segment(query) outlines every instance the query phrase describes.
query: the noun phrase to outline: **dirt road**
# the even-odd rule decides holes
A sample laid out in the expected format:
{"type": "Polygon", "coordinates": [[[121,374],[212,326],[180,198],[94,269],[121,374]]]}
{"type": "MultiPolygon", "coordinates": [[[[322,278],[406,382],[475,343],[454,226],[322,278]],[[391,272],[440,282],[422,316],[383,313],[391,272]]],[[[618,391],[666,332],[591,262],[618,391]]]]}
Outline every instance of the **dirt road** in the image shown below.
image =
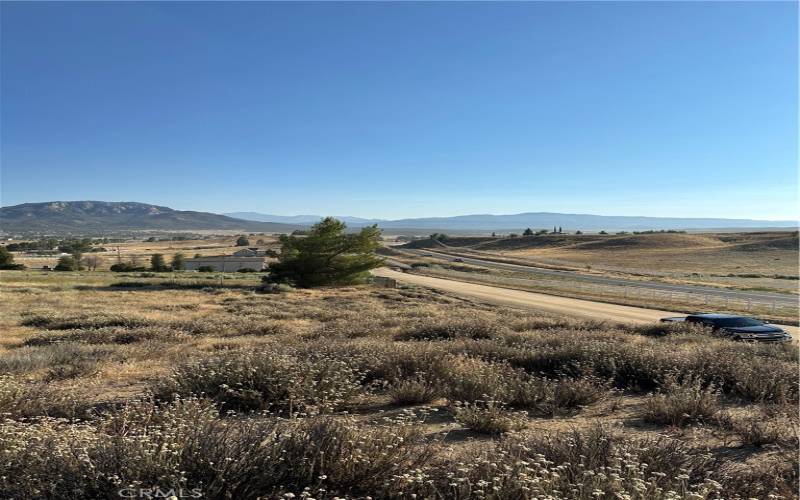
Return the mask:
{"type": "Polygon", "coordinates": [[[538,273],[539,274],[564,277],[574,281],[616,286],[631,286],[669,292],[689,293],[727,298],[737,300],[758,302],[767,304],[774,303],[783,306],[793,307],[797,305],[798,299],[797,295],[766,292],[757,292],[741,290],[735,290],[695,285],[686,285],[648,281],[633,280],[621,278],[583,274],[572,271],[548,269],[538,267],[494,261],[467,256],[457,252],[451,254],[439,252],[432,250],[422,250],[404,249],[405,251],[421,255],[433,255],[451,261],[455,255],[465,263],[486,267],[538,273]]]}
{"type": "MultiPolygon", "coordinates": [[[[637,323],[653,323],[666,316],[679,316],[681,313],[604,303],[503,288],[404,273],[384,268],[371,271],[376,275],[393,278],[400,282],[430,287],[462,296],[476,299],[489,303],[506,306],[530,309],[584,319],[589,319],[637,323]]],[[[786,326],[783,328],[794,336],[800,333],[799,327],[786,326]]]]}

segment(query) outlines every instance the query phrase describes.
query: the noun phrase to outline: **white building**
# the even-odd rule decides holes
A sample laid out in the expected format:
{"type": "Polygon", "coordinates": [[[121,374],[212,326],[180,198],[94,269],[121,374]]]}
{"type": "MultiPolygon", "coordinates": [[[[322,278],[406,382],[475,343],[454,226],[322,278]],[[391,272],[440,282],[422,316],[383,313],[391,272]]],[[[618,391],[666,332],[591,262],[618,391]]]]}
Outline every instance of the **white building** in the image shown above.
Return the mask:
{"type": "Polygon", "coordinates": [[[228,256],[218,256],[214,257],[203,257],[188,259],[185,260],[185,269],[197,271],[202,267],[209,267],[218,272],[235,272],[244,269],[252,269],[256,271],[260,271],[264,269],[266,262],[266,257],[228,256]]]}

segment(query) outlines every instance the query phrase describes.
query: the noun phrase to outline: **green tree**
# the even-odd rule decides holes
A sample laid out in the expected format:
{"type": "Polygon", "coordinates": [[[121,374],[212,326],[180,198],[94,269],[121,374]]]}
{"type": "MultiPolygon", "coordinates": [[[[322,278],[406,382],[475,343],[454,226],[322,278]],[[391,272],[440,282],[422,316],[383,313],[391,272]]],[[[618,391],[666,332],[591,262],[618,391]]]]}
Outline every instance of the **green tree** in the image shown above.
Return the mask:
{"type": "Polygon", "coordinates": [[[282,249],[278,261],[269,265],[270,281],[289,283],[303,288],[335,284],[343,285],[363,282],[368,276],[368,271],[383,264],[383,259],[375,254],[380,245],[380,231],[375,225],[363,228],[358,234],[345,234],[346,224],[329,216],[313,226],[305,237],[291,236],[281,236],[282,249]]]}
{"type": "Polygon", "coordinates": [[[79,270],[78,261],[77,262],[73,256],[63,256],[59,258],[57,265],[54,268],[55,271],[74,271],[79,270]]]}
{"type": "Polygon", "coordinates": [[[14,256],[8,250],[5,246],[0,246],[0,270],[18,270],[25,269],[25,266],[22,264],[14,264],[14,256]]]}
{"type": "Polygon", "coordinates": [[[250,241],[244,236],[239,236],[237,240],[236,241],[236,246],[248,246],[250,245],[250,241]]]}
{"type": "Polygon", "coordinates": [[[530,236],[534,235],[534,234],[531,228],[526,228],[523,233],[523,236],[530,236]]]}
{"type": "Polygon", "coordinates": [[[70,253],[76,265],[76,270],[82,270],[84,269],[82,265],[83,259],[83,253],[80,251],[74,251],[70,253]]]}
{"type": "Polygon", "coordinates": [[[173,270],[181,270],[185,269],[185,257],[183,253],[177,253],[172,256],[171,266],[173,270]]]}
{"type": "Polygon", "coordinates": [[[5,246],[0,246],[0,266],[4,267],[9,265],[13,265],[14,258],[13,254],[10,253],[5,246]]]}
{"type": "Polygon", "coordinates": [[[160,272],[167,271],[168,267],[166,264],[163,254],[156,253],[151,256],[151,270],[156,272],[160,272]]]}

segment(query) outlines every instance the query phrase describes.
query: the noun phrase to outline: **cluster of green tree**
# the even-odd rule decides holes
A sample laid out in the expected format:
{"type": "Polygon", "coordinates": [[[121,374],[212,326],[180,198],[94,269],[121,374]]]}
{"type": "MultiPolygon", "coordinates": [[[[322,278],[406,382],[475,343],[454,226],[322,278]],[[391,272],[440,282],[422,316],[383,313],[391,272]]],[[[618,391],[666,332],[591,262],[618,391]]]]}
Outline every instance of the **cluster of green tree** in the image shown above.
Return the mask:
{"type": "Polygon", "coordinates": [[[71,255],[69,256],[64,256],[60,257],[57,264],[54,268],[55,271],[78,271],[86,269],[81,263],[81,259],[71,255]]]}
{"type": "Polygon", "coordinates": [[[4,247],[9,251],[23,251],[46,250],[54,250],[59,243],[58,239],[43,239],[36,241],[29,241],[10,243],[4,247]]]}
{"type": "MultiPolygon", "coordinates": [[[[550,234],[562,234],[562,227],[557,227],[559,228],[554,227],[552,233],[545,229],[542,229],[535,231],[529,227],[523,231],[522,236],[536,236],[550,234]]],[[[495,232],[491,234],[495,237],[495,232]]],[[[512,237],[516,237],[515,233],[512,237]]]]}
{"type": "Polygon", "coordinates": [[[89,238],[84,238],[82,239],[64,240],[59,243],[58,250],[64,253],[74,254],[79,253],[86,253],[92,251],[93,240],[89,238]]]}
{"type": "Polygon", "coordinates": [[[26,268],[23,264],[18,264],[14,263],[14,256],[8,250],[5,246],[0,246],[0,270],[21,270],[26,268]]]}
{"type": "Polygon", "coordinates": [[[170,241],[184,241],[189,240],[194,238],[186,235],[180,235],[168,237],[158,238],[154,236],[149,237],[142,241],[147,242],[170,241]]]}
{"type": "Polygon", "coordinates": [[[447,234],[439,233],[433,233],[428,237],[432,240],[443,242],[450,238],[447,234]]]}
{"type": "Polygon", "coordinates": [[[236,246],[250,246],[250,241],[244,236],[239,236],[236,241],[236,246]]]}
{"type": "Polygon", "coordinates": [[[73,253],[75,254],[60,257],[57,264],[53,269],[57,271],[78,271],[87,269],[94,272],[101,263],[101,258],[95,255],[84,256],[79,252],[73,253]]]}
{"type": "Polygon", "coordinates": [[[380,246],[380,231],[375,225],[363,228],[356,234],[346,234],[346,224],[329,216],[313,226],[304,237],[282,235],[280,239],[282,247],[278,260],[269,265],[270,274],[265,279],[272,283],[283,283],[304,288],[328,285],[349,285],[365,282],[369,275],[368,271],[383,264],[383,259],[375,253],[380,246]]]}
{"type": "Polygon", "coordinates": [[[108,238],[94,239],[89,238],[75,239],[66,239],[60,240],[53,238],[47,238],[34,241],[17,242],[6,245],[7,250],[14,252],[17,251],[32,251],[53,250],[57,249],[62,252],[67,253],[81,252],[82,253],[93,251],[104,251],[104,249],[98,250],[93,250],[92,245],[106,244],[109,242],[108,238]]]}
{"type": "Polygon", "coordinates": [[[139,265],[137,261],[125,262],[119,262],[110,266],[110,270],[116,272],[133,272],[140,271],[167,272],[185,269],[185,256],[181,253],[174,254],[170,264],[168,265],[163,254],[157,253],[151,256],[149,268],[139,265]]]}
{"type": "Polygon", "coordinates": [[[148,269],[144,266],[140,266],[133,263],[127,262],[129,263],[117,263],[110,266],[110,270],[114,272],[128,272],[141,271],[145,271],[148,269]]]}

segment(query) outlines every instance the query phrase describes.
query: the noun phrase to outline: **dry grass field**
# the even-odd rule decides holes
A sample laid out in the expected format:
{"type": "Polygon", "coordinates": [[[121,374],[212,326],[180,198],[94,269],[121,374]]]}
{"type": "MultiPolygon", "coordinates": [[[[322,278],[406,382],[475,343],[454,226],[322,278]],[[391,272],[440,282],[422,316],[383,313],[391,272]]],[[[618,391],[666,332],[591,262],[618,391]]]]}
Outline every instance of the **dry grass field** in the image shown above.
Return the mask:
{"type": "Polygon", "coordinates": [[[739,344],[716,338],[706,331],[675,327],[576,322],[475,303],[422,288],[383,289],[367,286],[256,293],[257,277],[243,275],[201,280],[195,275],[166,280],[148,274],[1,272],[3,311],[1,318],[0,377],[0,498],[120,498],[120,493],[170,491],[212,499],[311,498],[595,499],[797,498],[798,485],[797,346],[739,344]]]}
{"type": "MultiPolygon", "coordinates": [[[[97,270],[106,270],[112,265],[119,261],[128,262],[132,260],[144,266],[148,265],[151,254],[160,253],[165,255],[168,262],[174,253],[183,253],[187,259],[199,254],[205,256],[229,255],[242,248],[236,246],[237,235],[215,235],[208,235],[207,239],[167,240],[163,241],[145,241],[145,239],[131,239],[124,242],[100,245],[107,251],[90,254],[99,257],[100,263],[97,270]]],[[[54,267],[59,257],[43,256],[32,256],[23,252],[15,252],[15,262],[23,264],[32,269],[40,269],[44,266],[54,267]]],[[[269,248],[274,248],[278,245],[276,235],[256,234],[248,237],[252,247],[269,248]],[[264,243],[257,243],[260,239],[264,243]]]]}
{"type": "Polygon", "coordinates": [[[796,293],[798,281],[798,236],[796,232],[772,232],[767,233],[671,234],[544,236],[484,242],[470,246],[474,250],[527,259],[553,265],[562,265],[628,274],[664,278],[677,282],[718,285],[739,288],[759,288],[796,293]]]}

